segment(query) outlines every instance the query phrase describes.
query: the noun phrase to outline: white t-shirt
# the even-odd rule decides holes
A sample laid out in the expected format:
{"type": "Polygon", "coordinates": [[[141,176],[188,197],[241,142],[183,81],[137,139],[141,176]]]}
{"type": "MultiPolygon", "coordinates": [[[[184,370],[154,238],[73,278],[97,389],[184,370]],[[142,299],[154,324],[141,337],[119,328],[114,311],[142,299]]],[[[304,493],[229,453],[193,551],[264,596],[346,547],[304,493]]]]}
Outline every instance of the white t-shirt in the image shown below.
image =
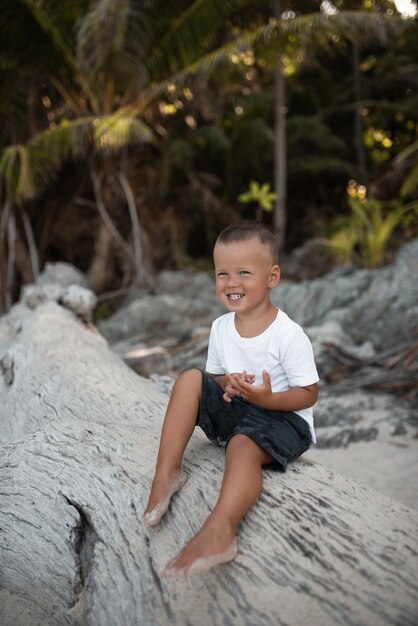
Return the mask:
{"type": "MultiPolygon", "coordinates": [[[[215,320],[212,325],[209,342],[206,370],[212,374],[222,374],[246,371],[249,374],[255,374],[255,385],[262,385],[262,372],[264,368],[269,373],[273,392],[286,391],[293,387],[303,387],[316,383],[319,379],[314,360],[312,347],[309,339],[300,326],[292,320],[283,310],[278,310],[277,316],[270,326],[258,336],[249,338],[241,337],[235,327],[235,313],[231,312],[225,314],[215,320]]],[[[309,425],[313,443],[316,439],[313,423],[313,412],[312,407],[294,412],[306,420],[309,425]]]]}

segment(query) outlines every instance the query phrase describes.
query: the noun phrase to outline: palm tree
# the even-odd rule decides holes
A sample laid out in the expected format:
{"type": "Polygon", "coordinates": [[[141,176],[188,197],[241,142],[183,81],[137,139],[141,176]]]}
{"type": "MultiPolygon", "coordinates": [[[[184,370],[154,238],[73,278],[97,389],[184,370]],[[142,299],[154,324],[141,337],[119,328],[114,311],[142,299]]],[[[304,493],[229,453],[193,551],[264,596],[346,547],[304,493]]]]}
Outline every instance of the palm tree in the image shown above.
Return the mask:
{"type": "MultiPolygon", "coordinates": [[[[158,138],[154,125],[156,105],[167,93],[173,83],[185,81],[187,76],[209,68],[227,58],[231,45],[217,49],[217,35],[229,14],[243,4],[244,0],[180,0],[175,3],[158,0],[143,2],[132,0],[79,0],[64,7],[50,0],[23,0],[17,8],[22,21],[30,19],[32,29],[38,38],[46,40],[45,53],[56,55],[57,63],[46,61],[47,75],[43,77],[43,103],[47,109],[48,126],[39,132],[30,133],[27,142],[12,143],[3,151],[0,163],[0,175],[4,182],[5,200],[0,235],[0,244],[8,243],[7,273],[2,272],[3,281],[10,284],[17,216],[25,223],[33,261],[33,274],[37,272],[36,252],[25,205],[52,181],[65,159],[80,160],[86,164],[94,196],[94,203],[103,221],[96,240],[97,253],[91,264],[89,273],[96,287],[100,289],[100,267],[105,264],[113,238],[135,266],[137,283],[144,284],[148,279],[142,246],[143,240],[135,197],[126,172],[126,154],[129,146],[156,142],[158,138]],[[133,240],[133,253],[119,232],[109,212],[110,197],[116,188],[123,195],[131,220],[133,240]]],[[[15,13],[11,11],[2,18],[11,25],[15,13]]]]}
{"type": "MultiPolygon", "coordinates": [[[[274,14],[278,25],[277,32],[279,40],[277,59],[275,65],[275,131],[276,135],[275,150],[275,189],[277,196],[273,220],[279,243],[279,249],[284,251],[286,242],[287,206],[287,162],[286,145],[287,141],[286,128],[286,79],[283,65],[286,54],[295,55],[295,51],[299,58],[295,63],[299,65],[304,62],[309,62],[311,56],[315,55],[315,49],[330,48],[330,43],[336,38],[351,42],[353,58],[354,89],[357,102],[360,98],[359,49],[361,45],[376,42],[384,44],[389,41],[391,35],[406,27],[402,20],[390,18],[385,14],[368,11],[338,10],[329,3],[327,12],[300,14],[302,7],[298,4],[298,12],[292,10],[292,3],[281,0],[274,0],[274,14]],[[289,46],[289,37],[294,41],[296,36],[298,45],[294,43],[289,46]],[[301,61],[301,51],[305,51],[303,57],[307,61],[301,61]]],[[[361,135],[361,122],[356,104],[355,113],[355,128],[356,148],[360,173],[365,177],[364,147],[361,135]]]]}

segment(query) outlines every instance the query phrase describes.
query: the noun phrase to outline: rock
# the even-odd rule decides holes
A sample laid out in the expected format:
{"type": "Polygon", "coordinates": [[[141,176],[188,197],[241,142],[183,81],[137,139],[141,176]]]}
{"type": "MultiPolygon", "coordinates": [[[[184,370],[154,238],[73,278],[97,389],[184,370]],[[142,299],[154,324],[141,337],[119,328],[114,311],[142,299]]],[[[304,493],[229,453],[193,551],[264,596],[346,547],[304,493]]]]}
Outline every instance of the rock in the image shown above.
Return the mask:
{"type": "Polygon", "coordinates": [[[139,374],[148,377],[152,374],[164,374],[172,369],[172,360],[169,351],[162,346],[148,347],[137,347],[133,346],[133,347],[121,355],[126,364],[139,374]]]}
{"type": "MultiPolygon", "coordinates": [[[[319,345],[322,340],[343,340],[345,346],[357,351],[363,355],[390,348],[409,341],[418,330],[418,272],[412,270],[418,265],[418,240],[403,245],[393,264],[376,270],[358,269],[350,267],[337,267],[322,278],[295,284],[283,280],[272,294],[272,301],[306,329],[306,333],[323,337],[316,342],[320,361],[326,363],[329,358],[319,345]]],[[[180,341],[190,336],[191,330],[197,326],[210,326],[211,321],[226,311],[217,301],[213,281],[210,275],[204,272],[197,273],[164,271],[159,276],[160,295],[144,295],[99,324],[100,331],[113,343],[135,337],[158,339],[174,337],[180,341]]]]}
{"type": "Polygon", "coordinates": [[[337,394],[333,392],[332,386],[325,386],[321,389],[315,409],[315,426],[318,438],[318,447],[333,447],[346,446],[349,442],[378,437],[386,440],[401,434],[407,435],[411,439],[416,437],[418,422],[416,412],[407,399],[386,393],[372,393],[361,390],[353,389],[351,393],[337,394]],[[336,436],[337,432],[345,433],[339,441],[336,436]]]}
{"type": "Polygon", "coordinates": [[[92,313],[97,303],[97,299],[94,293],[90,290],[75,284],[68,286],[63,286],[56,284],[45,284],[41,285],[31,284],[23,287],[21,299],[22,304],[32,309],[46,302],[57,302],[81,317],[84,321],[91,321],[92,317],[92,313]]]}
{"type": "Polygon", "coordinates": [[[58,262],[54,263],[46,263],[43,270],[36,279],[36,285],[41,286],[54,284],[63,286],[78,285],[87,289],[89,288],[89,284],[85,275],[75,267],[73,265],[63,262],[58,262]]]}
{"type": "Polygon", "coordinates": [[[322,276],[332,268],[333,264],[333,260],[331,252],[320,239],[311,239],[306,241],[303,245],[295,249],[289,254],[281,255],[280,260],[280,264],[282,275],[284,279],[293,281],[308,280],[322,276]]]}
{"type": "Polygon", "coordinates": [[[98,324],[98,328],[111,343],[134,337],[151,338],[179,337],[189,336],[191,329],[197,324],[210,325],[213,319],[224,311],[220,304],[216,302],[214,295],[202,297],[196,294],[194,298],[188,298],[181,295],[164,294],[146,296],[138,300],[131,302],[128,306],[121,309],[112,316],[98,324]]]}
{"type": "Polygon", "coordinates": [[[335,321],[331,320],[320,325],[305,327],[304,329],[311,341],[314,352],[316,365],[322,377],[324,374],[336,365],[336,361],[332,358],[324,346],[325,342],[332,342],[338,345],[352,346],[352,342],[348,335],[344,332],[340,324],[335,321]]]}
{"type": "MultiPolygon", "coordinates": [[[[0,484],[1,488],[0,531],[1,566],[0,621],[3,626],[173,626],[262,625],[279,622],[286,626],[305,623],[315,626],[342,624],[412,626],[416,620],[418,589],[418,514],[355,481],[315,463],[299,460],[284,474],[266,471],[263,493],[240,527],[238,537],[239,553],[236,561],[193,579],[159,579],[158,572],[197,530],[217,500],[225,453],[196,431],[185,454],[185,470],[189,476],[188,484],[173,499],[169,512],[157,529],[146,528],[141,521],[154,469],[160,429],[167,399],[153,383],[133,373],[97,334],[91,332],[74,314],[51,302],[13,314],[21,327],[7,351],[14,364],[12,383],[0,376],[0,419],[3,443],[0,447],[0,484]]],[[[5,356],[0,342],[0,359],[5,356]]]]}
{"type": "Polygon", "coordinates": [[[283,308],[293,319],[304,327],[320,326],[329,321],[338,322],[343,332],[347,334],[354,344],[362,344],[369,340],[375,349],[396,347],[400,343],[409,341],[418,329],[418,272],[411,271],[418,263],[418,239],[405,245],[400,251],[392,265],[374,270],[357,270],[353,268],[337,268],[329,273],[323,278],[297,284],[281,283],[273,293],[272,300],[276,305],[283,308]]]}
{"type": "Polygon", "coordinates": [[[194,299],[198,298],[205,300],[208,298],[212,301],[215,288],[214,276],[206,272],[180,271],[164,270],[159,274],[158,281],[158,286],[161,293],[176,295],[180,295],[183,297],[194,299]]]}
{"type": "Polygon", "coordinates": [[[173,387],[176,379],[176,377],[167,375],[151,374],[150,379],[164,395],[170,396],[173,387]]]}
{"type": "Polygon", "coordinates": [[[72,265],[65,263],[46,263],[44,270],[37,278],[35,283],[29,284],[23,286],[20,300],[20,304],[31,309],[35,308],[41,304],[48,302],[56,302],[71,310],[86,322],[91,322],[93,311],[97,303],[97,299],[95,295],[89,288],[88,282],[84,275],[72,265]]]}

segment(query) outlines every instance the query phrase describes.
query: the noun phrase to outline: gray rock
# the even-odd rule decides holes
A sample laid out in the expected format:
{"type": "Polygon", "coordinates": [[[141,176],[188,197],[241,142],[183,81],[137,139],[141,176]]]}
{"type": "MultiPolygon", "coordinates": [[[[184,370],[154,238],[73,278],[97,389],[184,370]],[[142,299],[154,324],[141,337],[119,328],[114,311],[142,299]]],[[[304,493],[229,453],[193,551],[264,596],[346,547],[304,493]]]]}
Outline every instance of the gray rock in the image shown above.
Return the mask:
{"type": "Polygon", "coordinates": [[[64,262],[58,262],[54,263],[46,263],[43,270],[36,279],[36,285],[41,286],[54,284],[63,286],[78,285],[87,289],[89,288],[89,284],[87,278],[82,272],[72,265],[64,262]]]}
{"type": "Polygon", "coordinates": [[[319,398],[314,410],[315,416],[315,425],[318,447],[345,447],[352,443],[360,441],[370,441],[377,438],[386,441],[404,434],[410,441],[416,437],[417,424],[414,418],[416,412],[407,400],[388,393],[376,393],[353,389],[350,393],[334,393],[332,386],[321,386],[319,398]]]}
{"type": "Polygon", "coordinates": [[[167,349],[161,346],[147,347],[135,347],[135,346],[123,353],[122,357],[125,363],[140,375],[148,377],[154,373],[163,375],[172,369],[172,360],[170,354],[167,349]]]}
{"type": "Polygon", "coordinates": [[[21,303],[32,310],[41,304],[48,302],[57,302],[72,311],[86,321],[91,321],[93,311],[97,303],[97,299],[94,293],[90,289],[74,284],[68,286],[56,284],[30,284],[24,286],[22,290],[21,303]]]}
{"type": "Polygon", "coordinates": [[[98,328],[111,343],[134,337],[164,338],[170,336],[178,337],[189,336],[194,326],[199,325],[209,325],[213,319],[225,311],[217,301],[214,295],[196,293],[195,298],[188,298],[181,295],[165,294],[146,296],[131,303],[126,307],[121,309],[112,316],[98,324],[98,328]]]}
{"type": "MultiPolygon", "coordinates": [[[[402,248],[393,264],[376,270],[358,269],[347,267],[337,267],[322,278],[295,284],[283,280],[272,295],[272,301],[312,334],[312,339],[321,336],[316,342],[319,361],[326,364],[328,357],[320,345],[321,341],[343,340],[344,346],[358,351],[358,355],[368,355],[408,342],[418,329],[418,272],[414,271],[418,263],[418,241],[411,241],[402,248]]],[[[134,337],[146,338],[187,337],[196,326],[208,325],[226,310],[216,300],[213,278],[206,272],[183,272],[163,271],[159,277],[160,295],[145,295],[133,301],[106,320],[99,323],[100,330],[112,343],[134,337]]]]}
{"type": "Polygon", "coordinates": [[[330,321],[338,322],[343,332],[347,334],[355,344],[362,344],[369,340],[375,349],[381,351],[409,341],[418,328],[418,271],[413,271],[418,264],[418,240],[404,245],[392,265],[375,270],[358,270],[337,268],[323,278],[297,284],[281,283],[275,291],[272,298],[275,304],[285,310],[292,318],[303,326],[319,326],[330,321]]]}
{"type": "MultiPolygon", "coordinates": [[[[47,302],[57,302],[73,312],[86,322],[91,322],[93,311],[97,303],[97,299],[94,293],[90,290],[86,277],[71,264],[61,263],[46,263],[44,270],[37,278],[35,282],[23,286],[19,303],[14,308],[17,317],[21,318],[21,306],[33,309],[47,302]]],[[[8,316],[9,332],[18,332],[18,328],[13,324],[14,315],[8,316]]],[[[5,328],[4,323],[0,319],[0,324],[5,328]]],[[[0,326],[0,341],[2,334],[0,326]]]]}
{"type": "Polygon", "coordinates": [[[198,298],[205,299],[208,297],[212,299],[215,288],[214,276],[206,272],[178,271],[164,270],[159,274],[158,281],[158,286],[161,293],[179,295],[193,299],[198,298]]]}

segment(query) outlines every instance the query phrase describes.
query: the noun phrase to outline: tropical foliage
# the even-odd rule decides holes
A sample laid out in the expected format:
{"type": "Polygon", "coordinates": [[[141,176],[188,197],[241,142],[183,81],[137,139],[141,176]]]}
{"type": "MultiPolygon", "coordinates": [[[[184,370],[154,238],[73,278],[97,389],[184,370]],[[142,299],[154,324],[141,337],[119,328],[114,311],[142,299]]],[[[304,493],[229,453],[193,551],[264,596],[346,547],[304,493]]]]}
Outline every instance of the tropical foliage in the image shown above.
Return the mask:
{"type": "Polygon", "coordinates": [[[390,203],[384,203],[376,199],[367,199],[364,194],[365,188],[360,187],[360,192],[350,188],[348,201],[351,211],[350,216],[338,220],[339,226],[335,233],[326,241],[326,245],[330,248],[340,262],[351,265],[355,263],[360,264],[366,267],[375,268],[382,264],[391,237],[396,228],[402,223],[407,212],[411,211],[415,212],[415,217],[418,218],[418,208],[415,203],[411,206],[402,206],[400,202],[390,203]]]}
{"type": "MultiPolygon", "coordinates": [[[[5,0],[0,17],[0,142],[4,146],[0,159],[2,190],[0,229],[0,302],[8,307],[17,296],[20,285],[33,277],[46,261],[66,260],[86,272],[97,291],[139,284],[153,285],[153,272],[168,264],[181,265],[186,258],[206,256],[220,227],[239,217],[253,217],[253,205],[238,202],[252,180],[259,181],[260,189],[278,189],[274,180],[275,163],[286,164],[287,206],[286,242],[289,249],[307,237],[329,235],[331,218],[349,211],[345,190],[350,178],[368,187],[368,197],[384,202],[403,192],[408,203],[415,199],[416,153],[410,146],[417,142],[417,74],[418,44],[416,20],[399,20],[394,2],[283,2],[274,16],[274,0],[253,3],[243,0],[77,0],[61,3],[54,0],[5,0]],[[276,125],[278,103],[286,123],[287,156],[276,125]],[[286,87],[279,99],[275,90],[279,62],[286,87]]],[[[272,214],[263,212],[263,218],[273,224],[272,214]]]]}
{"type": "Polygon", "coordinates": [[[269,182],[262,185],[255,181],[251,181],[248,190],[238,196],[238,200],[243,203],[256,203],[256,215],[255,217],[256,221],[261,221],[263,211],[272,212],[274,207],[274,202],[277,198],[277,194],[271,190],[269,182]]]}

